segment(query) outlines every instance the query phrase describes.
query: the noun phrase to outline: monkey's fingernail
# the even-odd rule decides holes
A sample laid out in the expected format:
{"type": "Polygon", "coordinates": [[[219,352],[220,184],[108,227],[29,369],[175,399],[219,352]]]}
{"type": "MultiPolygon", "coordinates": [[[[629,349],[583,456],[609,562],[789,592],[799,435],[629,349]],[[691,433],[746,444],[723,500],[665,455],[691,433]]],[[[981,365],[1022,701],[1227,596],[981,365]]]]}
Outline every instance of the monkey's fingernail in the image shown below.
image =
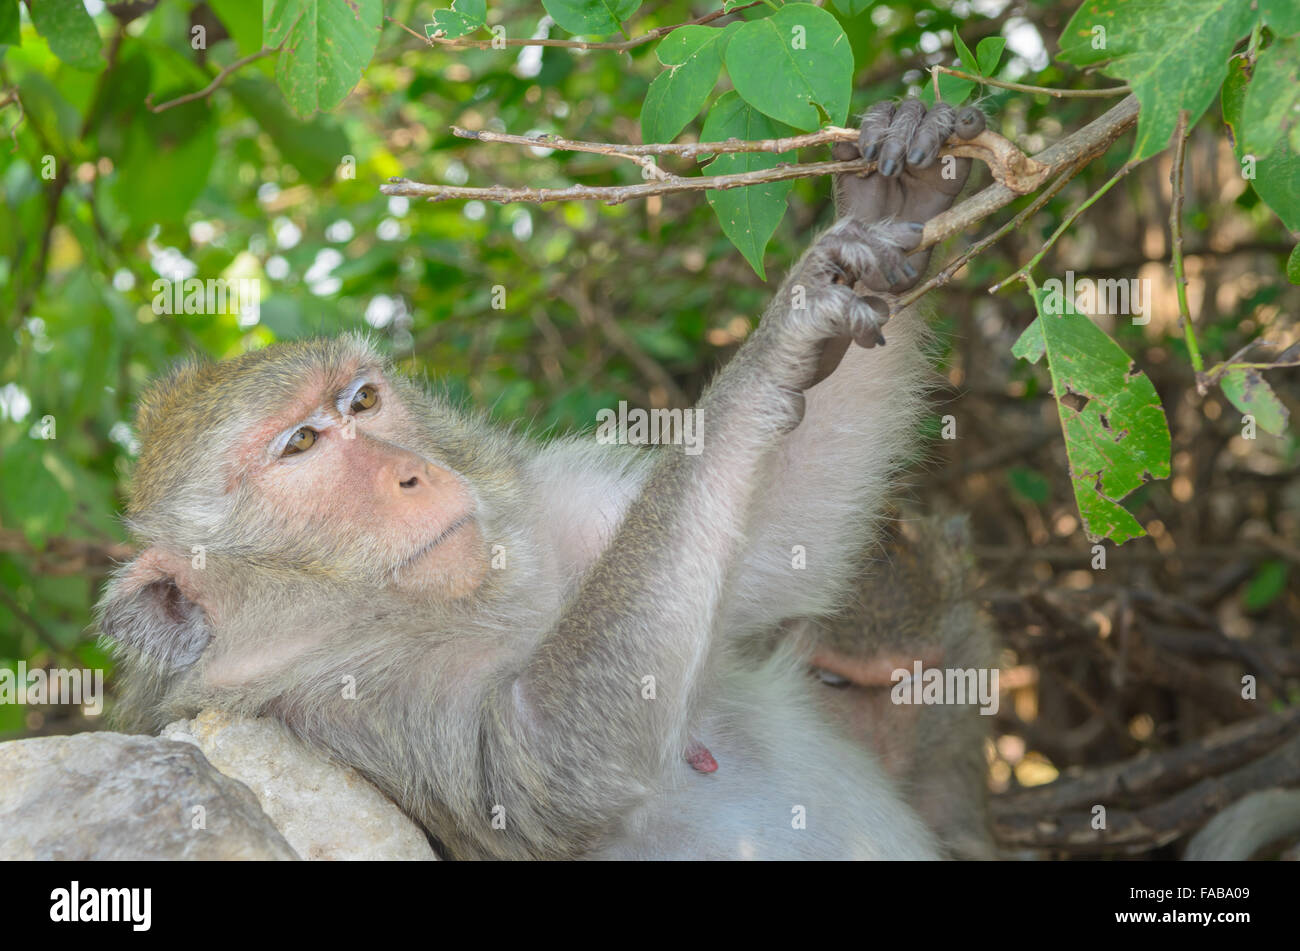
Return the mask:
{"type": "Polygon", "coordinates": [[[896,159],[890,157],[881,162],[879,170],[881,174],[887,177],[892,175],[898,169],[898,163],[896,159]]]}
{"type": "Polygon", "coordinates": [[[913,265],[906,260],[903,265],[904,273],[908,279],[913,279],[917,277],[917,272],[913,265]]]}
{"type": "Polygon", "coordinates": [[[916,233],[923,233],[924,229],[924,224],[919,222],[908,222],[903,225],[909,230],[916,233]]]}
{"type": "Polygon", "coordinates": [[[907,155],[907,162],[910,164],[915,165],[921,162],[925,155],[924,149],[920,147],[916,147],[907,155]]]}
{"type": "Polygon", "coordinates": [[[867,150],[863,153],[863,158],[867,161],[874,161],[880,152],[881,146],[878,142],[870,145],[867,150]]]}

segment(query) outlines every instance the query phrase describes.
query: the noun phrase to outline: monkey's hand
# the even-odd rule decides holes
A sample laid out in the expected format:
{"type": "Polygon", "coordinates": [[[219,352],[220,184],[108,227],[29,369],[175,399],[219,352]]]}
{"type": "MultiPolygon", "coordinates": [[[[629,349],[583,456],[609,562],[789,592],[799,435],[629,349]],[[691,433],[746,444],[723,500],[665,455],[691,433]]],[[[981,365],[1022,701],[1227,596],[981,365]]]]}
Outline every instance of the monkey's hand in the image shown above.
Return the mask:
{"type": "Polygon", "coordinates": [[[817,337],[815,345],[797,355],[786,353],[796,378],[786,385],[800,393],[826,378],[840,362],[852,339],[867,348],[884,343],[882,327],[891,309],[889,298],[915,286],[928,262],[930,250],[917,251],[926,221],[950,207],[970,175],[970,159],[939,157],[940,146],[954,133],[970,139],[985,129],[984,115],[972,106],[958,111],[941,102],[928,111],[919,100],[907,100],[900,104],[884,102],[871,107],[863,117],[858,144],[838,143],[832,152],[838,160],[861,158],[879,163],[878,170],[862,175],[848,173],[836,177],[836,201],[841,217],[816,243],[778,297],[765,322],[786,323],[785,339],[800,335],[817,337]]]}
{"type": "MultiPolygon", "coordinates": [[[[965,184],[972,167],[969,158],[939,157],[940,146],[955,132],[962,139],[971,139],[985,129],[985,116],[974,105],[958,110],[943,102],[927,110],[919,100],[909,99],[899,104],[884,101],[871,106],[863,116],[857,145],[838,142],[831,151],[836,160],[862,159],[878,162],[878,170],[861,175],[852,173],[837,175],[835,188],[837,210],[842,219],[868,224],[887,220],[921,224],[949,208],[965,184]]],[[[900,280],[867,282],[872,289],[899,293],[915,284],[928,259],[928,252],[911,255],[910,268],[898,275],[900,280]]]]}

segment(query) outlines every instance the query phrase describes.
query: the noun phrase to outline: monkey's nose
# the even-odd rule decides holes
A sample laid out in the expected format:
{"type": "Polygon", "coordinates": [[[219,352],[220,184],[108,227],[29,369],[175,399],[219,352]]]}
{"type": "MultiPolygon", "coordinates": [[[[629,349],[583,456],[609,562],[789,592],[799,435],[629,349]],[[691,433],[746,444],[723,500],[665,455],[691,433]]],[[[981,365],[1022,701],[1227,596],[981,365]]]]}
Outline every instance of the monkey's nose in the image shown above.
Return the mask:
{"type": "Polygon", "coordinates": [[[420,461],[420,462],[400,467],[397,473],[399,487],[404,490],[415,490],[421,488],[432,488],[437,482],[437,471],[428,462],[420,461]]]}

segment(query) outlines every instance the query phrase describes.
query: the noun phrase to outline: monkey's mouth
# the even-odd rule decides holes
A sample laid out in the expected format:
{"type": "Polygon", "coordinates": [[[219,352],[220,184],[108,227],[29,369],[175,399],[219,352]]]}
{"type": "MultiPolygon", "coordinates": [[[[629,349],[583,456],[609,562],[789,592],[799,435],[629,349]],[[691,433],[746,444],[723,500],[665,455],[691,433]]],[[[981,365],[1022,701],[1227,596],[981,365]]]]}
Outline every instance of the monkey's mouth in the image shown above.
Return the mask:
{"type": "Polygon", "coordinates": [[[455,520],[449,525],[434,539],[420,548],[404,560],[397,568],[399,572],[411,566],[453,536],[473,520],[473,511],[464,514],[455,520]]]}

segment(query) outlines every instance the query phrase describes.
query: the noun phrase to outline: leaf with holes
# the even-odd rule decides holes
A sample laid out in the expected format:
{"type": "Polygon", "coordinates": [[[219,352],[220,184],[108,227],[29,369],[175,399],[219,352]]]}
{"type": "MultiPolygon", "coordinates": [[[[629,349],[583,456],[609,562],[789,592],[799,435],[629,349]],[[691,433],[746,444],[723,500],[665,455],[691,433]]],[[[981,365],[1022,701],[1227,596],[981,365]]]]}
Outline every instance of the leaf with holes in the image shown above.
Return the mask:
{"type": "MultiPolygon", "coordinates": [[[[1300,151],[1292,145],[1290,136],[1285,140],[1279,140],[1267,154],[1248,155],[1242,143],[1253,133],[1246,127],[1244,116],[1250,91],[1254,85],[1249,64],[1244,57],[1234,57],[1230,62],[1229,71],[1221,91],[1221,105],[1224,122],[1228,129],[1235,154],[1250,185],[1263,202],[1272,209],[1290,230],[1300,230],[1300,151]]],[[[1293,134],[1300,125],[1292,126],[1293,134]]]]}
{"type": "Polygon", "coordinates": [[[485,26],[486,20],[486,0],[454,0],[450,9],[434,11],[431,23],[425,25],[426,36],[431,36],[440,31],[446,38],[458,38],[472,33],[485,26]]]}
{"type": "Polygon", "coordinates": [[[1282,435],[1286,430],[1289,412],[1259,372],[1251,368],[1238,368],[1226,372],[1219,382],[1224,394],[1235,407],[1244,414],[1253,416],[1260,428],[1273,435],[1282,435]]]}
{"type": "Polygon", "coordinates": [[[1086,0],[1066,25],[1059,39],[1059,59],[1082,67],[1102,64],[1104,74],[1128,81],[1141,105],[1137,133],[1130,162],[1147,158],[1166,148],[1175,130],[1181,109],[1189,111],[1189,127],[1205,113],[1225,77],[1229,56],[1237,40],[1249,33],[1258,16],[1244,0],[1086,0]]]}
{"type": "Polygon", "coordinates": [[[1168,478],[1170,471],[1170,434],[1158,395],[1146,375],[1134,369],[1128,354],[1085,315],[1077,313],[1053,314],[1044,312],[1045,289],[1034,294],[1038,315],[1012,348],[1013,355],[1034,363],[1046,355],[1064,434],[1076,501],[1088,535],[1093,538],[1110,538],[1118,544],[1146,534],[1139,523],[1119,502],[1150,479],[1168,478]]]}
{"type": "Polygon", "coordinates": [[[1247,88],[1240,118],[1242,130],[1242,151],[1262,157],[1268,155],[1300,120],[1300,38],[1275,41],[1259,53],[1252,80],[1247,88]]]}

